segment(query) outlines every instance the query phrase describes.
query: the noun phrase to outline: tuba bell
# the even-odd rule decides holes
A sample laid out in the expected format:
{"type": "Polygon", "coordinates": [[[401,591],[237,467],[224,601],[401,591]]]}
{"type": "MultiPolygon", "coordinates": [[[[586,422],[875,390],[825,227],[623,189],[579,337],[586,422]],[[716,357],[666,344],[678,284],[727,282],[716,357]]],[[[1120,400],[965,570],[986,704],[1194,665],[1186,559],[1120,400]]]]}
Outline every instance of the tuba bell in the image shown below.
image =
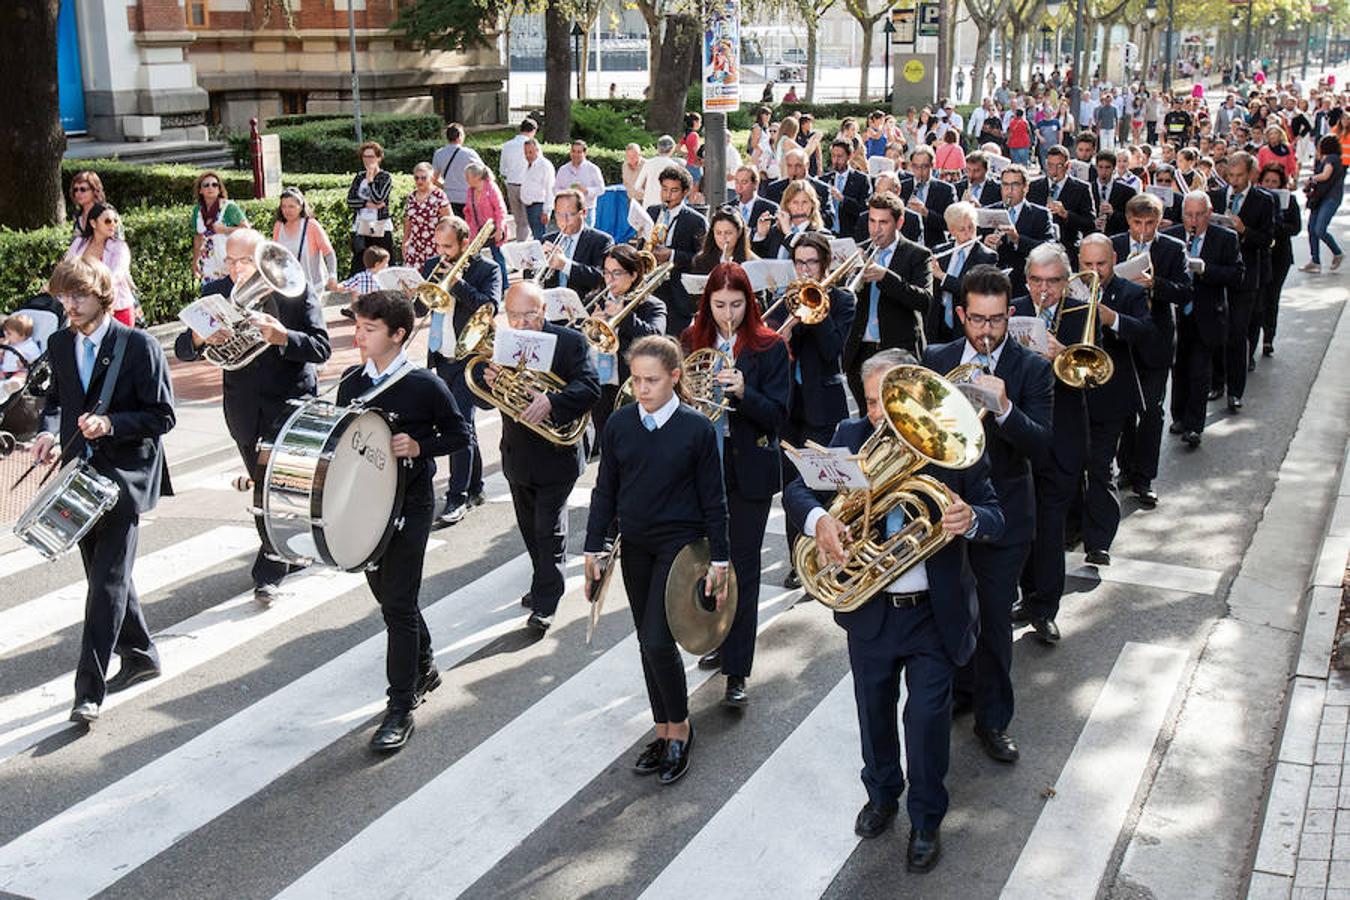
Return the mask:
{"type": "Polygon", "coordinates": [[[279,242],[262,241],[253,254],[255,274],[233,288],[228,300],[208,301],[209,308],[233,334],[225,343],[204,345],[203,358],[226,371],[236,371],[248,365],[269,347],[252,320],[252,313],[262,308],[273,291],[291,299],[303,295],[308,286],[303,268],[293,253],[279,242]]]}
{"type": "Polygon", "coordinates": [[[935,478],[915,473],[930,463],[944,468],[961,470],[975,464],[984,452],[985,436],[981,420],[972,405],[952,382],[919,365],[899,365],[883,374],[880,395],[885,418],[859,450],[860,466],[869,481],[869,488],[840,493],[829,506],[829,514],[844,525],[847,560],[842,564],[821,561],[814,538],[801,537],[794,548],[793,561],[807,594],[837,612],[852,612],[868,602],[905,571],[942,549],[952,538],[941,529],[940,520],[953,499],[945,486],[935,478]],[[884,532],[888,514],[897,509],[904,509],[906,523],[892,535],[884,532]]]}
{"type": "Polygon", "coordinates": [[[1114,375],[1114,364],[1109,354],[1096,344],[1097,311],[1101,301],[1100,279],[1097,273],[1084,271],[1071,276],[1063,298],[1059,302],[1052,331],[1058,336],[1060,325],[1065,314],[1086,310],[1084,326],[1079,342],[1067,346],[1055,358],[1052,365],[1055,376],[1067,386],[1075,388],[1093,388],[1105,384],[1114,375]],[[1084,300],[1076,306],[1068,306],[1071,298],[1084,300]]]}

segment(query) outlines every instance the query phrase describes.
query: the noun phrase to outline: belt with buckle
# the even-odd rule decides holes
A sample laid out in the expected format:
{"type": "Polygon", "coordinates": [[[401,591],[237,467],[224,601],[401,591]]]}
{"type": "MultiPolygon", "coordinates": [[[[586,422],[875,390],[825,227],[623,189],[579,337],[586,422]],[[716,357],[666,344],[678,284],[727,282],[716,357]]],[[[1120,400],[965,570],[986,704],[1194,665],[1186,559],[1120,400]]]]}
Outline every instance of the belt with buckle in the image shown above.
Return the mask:
{"type": "Polygon", "coordinates": [[[931,596],[928,590],[904,593],[889,593],[885,594],[889,604],[898,609],[912,608],[927,602],[931,596]]]}

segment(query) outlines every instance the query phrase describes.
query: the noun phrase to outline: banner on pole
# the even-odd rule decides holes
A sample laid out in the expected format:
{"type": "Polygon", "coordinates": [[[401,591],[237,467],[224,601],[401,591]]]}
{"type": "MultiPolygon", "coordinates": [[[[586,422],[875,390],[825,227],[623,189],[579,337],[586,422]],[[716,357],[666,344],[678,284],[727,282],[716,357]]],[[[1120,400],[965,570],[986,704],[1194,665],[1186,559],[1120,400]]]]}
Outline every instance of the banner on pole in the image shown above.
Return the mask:
{"type": "Polygon", "coordinates": [[[739,107],[740,71],[739,0],[706,0],[703,27],[703,112],[733,112],[739,107]]]}

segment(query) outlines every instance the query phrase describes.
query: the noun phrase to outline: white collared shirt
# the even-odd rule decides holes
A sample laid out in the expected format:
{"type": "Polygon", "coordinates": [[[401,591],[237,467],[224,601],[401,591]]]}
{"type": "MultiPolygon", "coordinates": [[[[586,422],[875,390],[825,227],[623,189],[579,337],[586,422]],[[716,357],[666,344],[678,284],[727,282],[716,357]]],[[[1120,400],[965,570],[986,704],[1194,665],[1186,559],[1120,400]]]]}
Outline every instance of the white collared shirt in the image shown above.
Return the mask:
{"type": "Polygon", "coordinates": [[[521,203],[526,206],[538,203],[544,204],[544,213],[550,213],[553,207],[555,176],[553,164],[541,154],[523,170],[520,191],[521,203]]]}
{"type": "Polygon", "coordinates": [[[401,350],[398,354],[385,369],[383,373],[379,371],[373,358],[368,358],[361,373],[371,380],[384,376],[392,375],[409,362],[405,350],[401,350]]]}
{"type": "Polygon", "coordinates": [[[523,147],[527,137],[523,134],[518,134],[502,145],[500,152],[499,168],[504,181],[508,184],[521,184],[526,166],[523,147]]]}
{"type": "Polygon", "coordinates": [[[668,422],[680,405],[680,400],[678,394],[672,393],[672,396],[659,408],[653,412],[648,412],[645,408],[641,408],[640,420],[650,415],[655,421],[658,430],[668,422]]]}
{"type": "Polygon", "coordinates": [[[588,207],[592,209],[605,190],[605,182],[599,166],[585,158],[579,166],[574,166],[570,160],[556,170],[554,193],[575,186],[581,190],[586,198],[588,207]]]}
{"type": "MultiPolygon", "coordinates": [[[[110,313],[105,313],[99,325],[92,333],[87,336],[77,330],[75,334],[76,338],[75,355],[78,374],[84,355],[84,341],[91,340],[95,348],[94,359],[94,369],[97,369],[97,355],[111,327],[112,317],[110,313]]],[[[92,380],[93,369],[86,375],[92,380]]]]}

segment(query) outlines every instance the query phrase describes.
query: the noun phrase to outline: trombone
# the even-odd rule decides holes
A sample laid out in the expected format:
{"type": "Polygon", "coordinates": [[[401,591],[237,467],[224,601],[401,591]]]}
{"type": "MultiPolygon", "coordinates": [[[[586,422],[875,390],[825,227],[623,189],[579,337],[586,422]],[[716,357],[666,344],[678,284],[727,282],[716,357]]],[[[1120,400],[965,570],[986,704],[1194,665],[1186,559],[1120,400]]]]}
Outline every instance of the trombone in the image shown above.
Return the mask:
{"type": "MultiPolygon", "coordinates": [[[[606,319],[591,317],[581,320],[576,326],[592,347],[600,354],[612,354],[617,352],[620,343],[617,333],[618,325],[664,283],[673,271],[673,263],[667,262],[656,267],[632,290],[626,295],[627,301],[621,310],[612,318],[606,319]]],[[[607,290],[596,298],[600,301],[613,295],[607,290]]],[[[597,310],[603,307],[597,303],[597,310]]]]}
{"type": "Polygon", "coordinates": [[[1101,288],[1098,273],[1085,271],[1071,275],[1063,298],[1059,302],[1052,330],[1057,339],[1064,314],[1086,310],[1084,326],[1079,342],[1067,346],[1057,355],[1052,364],[1055,375],[1065,385],[1075,388],[1089,388],[1101,386],[1111,379],[1114,373],[1114,364],[1110,356],[1096,344],[1097,313],[1101,300],[1101,288]],[[1069,307],[1070,298],[1081,299],[1081,292],[1085,289],[1087,293],[1086,301],[1069,307]],[[1075,297],[1075,286],[1080,289],[1075,297]]]}
{"type": "Polygon", "coordinates": [[[440,312],[453,313],[455,302],[452,290],[474,258],[481,253],[494,231],[495,223],[490,220],[485,222],[467,246],[463,247],[458,257],[452,263],[443,256],[425,281],[413,289],[413,299],[421,301],[428,309],[440,312]]]}
{"type": "Polygon", "coordinates": [[[822,280],[818,282],[812,279],[800,279],[790,283],[782,296],[762,314],[765,319],[781,305],[785,306],[789,315],[777,331],[782,335],[795,321],[809,326],[819,324],[827,319],[830,311],[830,291],[864,256],[864,251],[856,250],[822,280]]]}

